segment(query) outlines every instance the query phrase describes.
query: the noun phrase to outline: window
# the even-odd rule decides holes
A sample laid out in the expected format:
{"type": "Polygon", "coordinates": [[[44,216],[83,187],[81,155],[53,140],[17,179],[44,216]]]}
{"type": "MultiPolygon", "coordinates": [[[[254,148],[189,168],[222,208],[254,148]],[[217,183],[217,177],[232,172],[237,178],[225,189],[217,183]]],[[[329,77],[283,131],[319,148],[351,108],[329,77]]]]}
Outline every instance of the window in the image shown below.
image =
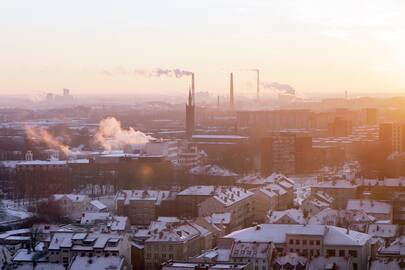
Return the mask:
{"type": "Polygon", "coordinates": [[[303,240],[303,245],[307,245],[307,240],[303,240]]]}
{"type": "Polygon", "coordinates": [[[298,246],[300,244],[300,240],[298,239],[297,238],[295,242],[298,246]]]}
{"type": "Polygon", "coordinates": [[[349,255],[353,257],[357,257],[357,250],[349,250],[349,255]]]}
{"type": "Polygon", "coordinates": [[[320,240],[316,240],[316,245],[320,246],[318,245],[320,245],[320,240]]]}
{"type": "Polygon", "coordinates": [[[358,268],[357,263],[353,263],[353,270],[358,270],[358,268]]]}
{"type": "Polygon", "coordinates": [[[336,251],[333,249],[328,249],[327,251],[327,255],[330,256],[335,256],[336,255],[336,251]]]}
{"type": "Polygon", "coordinates": [[[293,244],[293,239],[290,239],[289,242],[291,244],[293,244]]]}
{"type": "Polygon", "coordinates": [[[344,257],[345,255],[345,250],[339,250],[339,255],[340,257],[344,257]]]}
{"type": "Polygon", "coordinates": [[[309,241],[310,245],[314,245],[314,240],[311,240],[309,241]]]}

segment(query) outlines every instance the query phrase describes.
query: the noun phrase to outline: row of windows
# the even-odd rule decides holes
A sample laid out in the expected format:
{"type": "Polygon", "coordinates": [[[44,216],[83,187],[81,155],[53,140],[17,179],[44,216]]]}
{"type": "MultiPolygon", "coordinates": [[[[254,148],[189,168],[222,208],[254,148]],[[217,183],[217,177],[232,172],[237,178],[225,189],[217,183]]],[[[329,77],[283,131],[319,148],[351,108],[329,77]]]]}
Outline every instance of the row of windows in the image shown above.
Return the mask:
{"type": "MultiPolygon", "coordinates": [[[[305,245],[307,245],[309,242],[309,245],[314,245],[314,242],[318,247],[320,244],[320,240],[309,240],[309,241],[305,239],[303,241],[302,239],[302,244],[305,245]]],[[[301,240],[299,239],[295,239],[295,243],[296,245],[300,245],[301,244],[301,240]]],[[[289,242],[290,245],[294,244],[294,239],[290,239],[289,242]]]]}
{"type": "MultiPolygon", "coordinates": [[[[327,255],[332,256],[336,256],[337,254],[336,250],[332,249],[329,249],[325,252],[327,252],[327,255]]],[[[357,250],[349,250],[348,253],[349,256],[353,257],[357,257],[358,253],[357,254],[357,250]]],[[[346,256],[345,250],[339,250],[338,252],[338,256],[342,257],[346,256]]]]}

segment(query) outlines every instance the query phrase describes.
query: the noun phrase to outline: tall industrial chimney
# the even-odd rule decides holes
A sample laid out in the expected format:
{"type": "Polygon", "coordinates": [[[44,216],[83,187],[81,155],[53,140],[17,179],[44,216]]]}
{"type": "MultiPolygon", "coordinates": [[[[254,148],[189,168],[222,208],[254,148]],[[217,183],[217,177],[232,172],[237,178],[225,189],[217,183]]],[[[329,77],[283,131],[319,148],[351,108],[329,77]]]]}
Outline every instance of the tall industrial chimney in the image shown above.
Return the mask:
{"type": "Polygon", "coordinates": [[[234,107],[234,93],[233,78],[233,74],[231,71],[230,76],[230,106],[232,110],[234,107]]]}
{"type": "Polygon", "coordinates": [[[259,73],[259,69],[256,69],[257,75],[257,100],[259,100],[260,96],[259,97],[260,91],[260,80],[259,73]]]}
{"type": "Polygon", "coordinates": [[[193,72],[191,75],[191,85],[192,93],[193,105],[195,105],[195,77],[193,72]]]}

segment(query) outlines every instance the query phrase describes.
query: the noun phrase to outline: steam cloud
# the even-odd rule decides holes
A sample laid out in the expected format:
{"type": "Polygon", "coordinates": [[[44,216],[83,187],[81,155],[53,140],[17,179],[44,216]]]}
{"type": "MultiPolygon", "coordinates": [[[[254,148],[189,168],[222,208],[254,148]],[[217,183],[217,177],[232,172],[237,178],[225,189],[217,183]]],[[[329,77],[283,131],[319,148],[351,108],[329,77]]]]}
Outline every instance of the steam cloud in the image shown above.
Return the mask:
{"type": "Polygon", "coordinates": [[[46,130],[42,128],[27,128],[25,131],[29,139],[34,141],[39,142],[45,143],[48,147],[60,150],[61,151],[66,155],[70,155],[70,151],[69,147],[60,142],[59,140],[52,135],[46,130]]]}
{"type": "Polygon", "coordinates": [[[277,91],[288,94],[295,95],[295,91],[296,92],[294,88],[288,84],[286,84],[275,82],[271,82],[273,83],[262,83],[261,86],[265,88],[271,89],[275,89],[277,91]]]}
{"type": "Polygon", "coordinates": [[[102,69],[101,74],[106,76],[125,75],[131,75],[145,77],[171,77],[180,78],[186,76],[191,76],[193,72],[186,70],[178,69],[180,68],[170,69],[159,68],[153,69],[143,69],[127,70],[124,68],[120,67],[113,70],[103,70],[102,69]]]}
{"type": "Polygon", "coordinates": [[[123,149],[123,147],[127,145],[136,146],[142,146],[154,138],[140,131],[136,131],[131,127],[128,129],[123,129],[119,121],[113,117],[109,117],[100,121],[98,130],[95,136],[96,143],[100,145],[106,150],[110,151],[112,150],[123,149]]]}

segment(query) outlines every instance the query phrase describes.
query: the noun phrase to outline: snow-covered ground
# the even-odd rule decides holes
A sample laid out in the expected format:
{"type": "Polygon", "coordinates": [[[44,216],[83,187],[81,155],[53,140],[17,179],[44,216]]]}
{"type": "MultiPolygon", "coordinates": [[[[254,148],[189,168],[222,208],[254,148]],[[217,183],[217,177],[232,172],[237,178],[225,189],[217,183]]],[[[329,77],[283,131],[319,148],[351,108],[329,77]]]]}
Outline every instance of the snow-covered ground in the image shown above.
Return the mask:
{"type": "Polygon", "coordinates": [[[0,224],[8,222],[15,221],[23,219],[27,219],[33,215],[32,213],[27,211],[27,206],[25,205],[18,205],[12,201],[10,200],[1,200],[0,203],[0,224]]]}

